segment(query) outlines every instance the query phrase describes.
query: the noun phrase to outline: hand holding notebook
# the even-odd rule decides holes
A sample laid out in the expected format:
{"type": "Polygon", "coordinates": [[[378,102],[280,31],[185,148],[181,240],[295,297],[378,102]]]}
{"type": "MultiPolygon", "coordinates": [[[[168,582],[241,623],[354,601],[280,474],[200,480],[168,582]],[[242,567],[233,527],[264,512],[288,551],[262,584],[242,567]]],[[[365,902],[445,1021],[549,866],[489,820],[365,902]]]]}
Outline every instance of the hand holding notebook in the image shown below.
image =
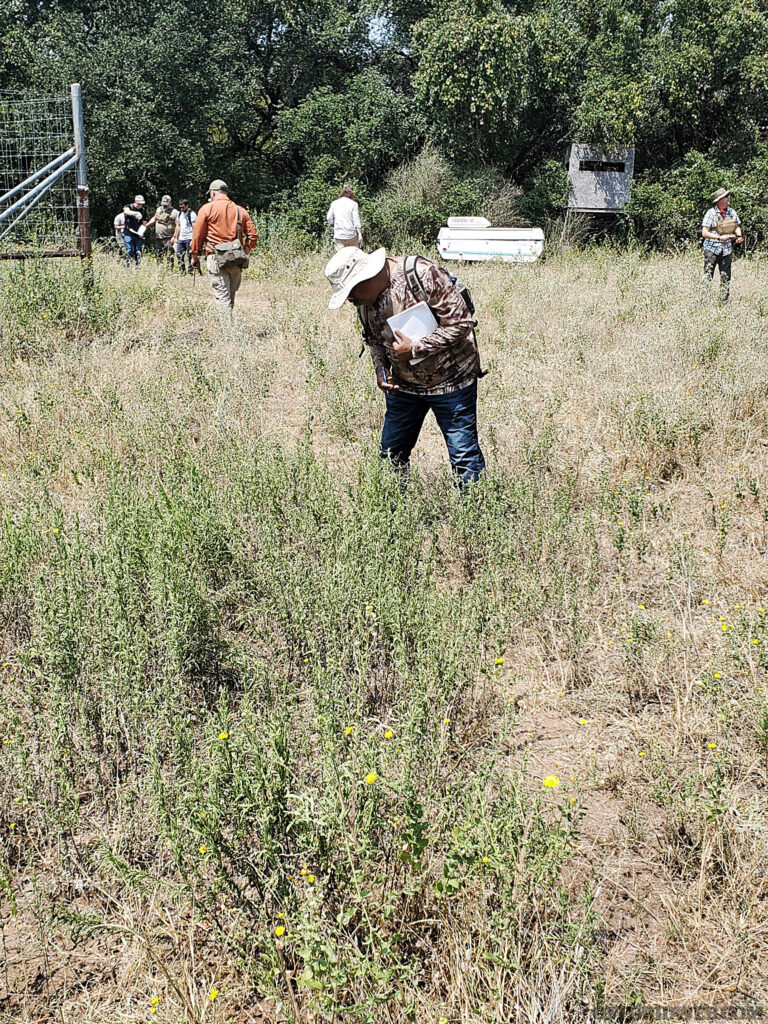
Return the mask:
{"type": "MultiPolygon", "coordinates": [[[[394,335],[398,331],[412,342],[419,341],[433,333],[437,329],[438,324],[430,308],[425,302],[421,301],[408,309],[389,318],[387,322],[394,335]]],[[[428,356],[423,356],[408,360],[411,365],[416,365],[428,356]]]]}

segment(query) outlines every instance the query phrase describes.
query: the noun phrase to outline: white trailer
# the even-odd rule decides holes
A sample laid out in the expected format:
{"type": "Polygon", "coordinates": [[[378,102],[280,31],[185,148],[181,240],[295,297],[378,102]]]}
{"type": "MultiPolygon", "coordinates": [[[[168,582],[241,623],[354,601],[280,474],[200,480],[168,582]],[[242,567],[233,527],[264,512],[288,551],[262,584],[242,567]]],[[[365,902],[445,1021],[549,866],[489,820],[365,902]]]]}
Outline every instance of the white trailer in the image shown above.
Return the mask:
{"type": "Polygon", "coordinates": [[[438,236],[438,251],[443,259],[465,261],[492,261],[533,263],[542,255],[544,247],[544,232],[539,228],[492,227],[487,219],[478,217],[456,217],[448,219],[447,226],[440,229],[438,236]]]}

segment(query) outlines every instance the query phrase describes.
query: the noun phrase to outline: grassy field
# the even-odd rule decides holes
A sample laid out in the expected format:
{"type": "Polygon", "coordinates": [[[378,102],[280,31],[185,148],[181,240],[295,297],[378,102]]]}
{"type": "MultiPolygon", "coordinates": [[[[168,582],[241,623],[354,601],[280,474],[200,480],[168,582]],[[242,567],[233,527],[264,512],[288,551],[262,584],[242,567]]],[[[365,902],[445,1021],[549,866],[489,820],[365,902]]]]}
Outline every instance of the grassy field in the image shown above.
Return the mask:
{"type": "Polygon", "coordinates": [[[406,494],[376,460],[383,406],[349,312],[329,313],[321,257],[261,255],[246,276],[233,330],[218,327],[208,290],[147,263],[137,275],[101,256],[94,296],[80,296],[76,266],[0,266],[0,679],[0,1021],[88,1023],[267,1022],[469,1024],[589,1021],[616,1006],[729,1006],[760,1002],[768,983],[768,558],[768,267],[757,259],[736,261],[731,308],[698,306],[699,257],[648,257],[604,251],[523,267],[468,267],[489,375],[480,384],[480,419],[489,474],[463,504],[452,488],[434,421],[423,434],[406,494]]]}

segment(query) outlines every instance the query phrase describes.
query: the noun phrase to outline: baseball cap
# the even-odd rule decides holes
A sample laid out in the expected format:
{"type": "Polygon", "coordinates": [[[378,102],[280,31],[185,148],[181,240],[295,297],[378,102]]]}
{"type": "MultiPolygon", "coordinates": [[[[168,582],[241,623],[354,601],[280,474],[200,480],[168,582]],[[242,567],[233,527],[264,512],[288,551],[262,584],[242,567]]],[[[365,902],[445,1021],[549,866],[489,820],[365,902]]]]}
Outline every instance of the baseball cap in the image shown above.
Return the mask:
{"type": "Polygon", "coordinates": [[[223,180],[219,179],[214,179],[210,184],[208,190],[209,194],[213,190],[229,192],[228,185],[223,180]]]}
{"type": "Polygon", "coordinates": [[[134,199],[134,204],[138,205],[140,204],[144,204],[145,200],[143,196],[141,195],[136,195],[134,199]]]}
{"type": "Polygon", "coordinates": [[[172,201],[171,196],[166,194],[167,195],[163,195],[161,201],[161,205],[170,205],[172,201]]]}
{"type": "Polygon", "coordinates": [[[339,309],[357,284],[376,276],[384,266],[386,258],[386,248],[380,248],[369,254],[355,246],[347,246],[337,252],[326,265],[324,272],[331,286],[333,293],[328,305],[330,309],[339,309]]]}

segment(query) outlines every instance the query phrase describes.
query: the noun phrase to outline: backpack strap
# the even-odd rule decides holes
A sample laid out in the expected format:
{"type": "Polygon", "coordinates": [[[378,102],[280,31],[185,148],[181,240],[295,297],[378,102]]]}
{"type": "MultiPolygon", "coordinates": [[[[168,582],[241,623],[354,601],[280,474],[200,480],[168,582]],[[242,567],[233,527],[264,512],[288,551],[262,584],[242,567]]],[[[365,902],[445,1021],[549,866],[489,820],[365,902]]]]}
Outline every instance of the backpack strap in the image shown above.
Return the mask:
{"type": "Polygon", "coordinates": [[[369,329],[364,305],[363,302],[356,304],[357,315],[361,325],[362,343],[358,358],[362,357],[365,349],[365,346],[369,339],[369,329]]]}
{"type": "Polygon", "coordinates": [[[417,263],[420,257],[417,255],[412,255],[405,258],[404,271],[408,288],[417,300],[425,302],[429,305],[424,287],[418,272],[417,263]]]}
{"type": "MultiPolygon", "coordinates": [[[[417,265],[420,258],[428,262],[432,262],[421,256],[412,255],[405,258],[404,269],[407,285],[411,292],[418,301],[423,301],[431,308],[421,279],[418,273],[417,265]]],[[[468,290],[454,275],[449,274],[452,285],[459,293],[466,305],[471,317],[474,313],[475,308],[468,290]]],[[[484,376],[489,372],[480,370],[478,376],[484,376]]],[[[477,321],[473,321],[473,330],[477,325],[477,321]]]]}
{"type": "MultiPolygon", "coordinates": [[[[237,218],[236,241],[238,241],[242,244],[241,216],[243,211],[241,206],[237,205],[237,218]]],[[[210,245],[211,249],[214,249],[213,242],[212,244],[206,235],[205,244],[205,249],[210,245]]],[[[190,223],[191,225],[191,218],[190,223]]]]}

